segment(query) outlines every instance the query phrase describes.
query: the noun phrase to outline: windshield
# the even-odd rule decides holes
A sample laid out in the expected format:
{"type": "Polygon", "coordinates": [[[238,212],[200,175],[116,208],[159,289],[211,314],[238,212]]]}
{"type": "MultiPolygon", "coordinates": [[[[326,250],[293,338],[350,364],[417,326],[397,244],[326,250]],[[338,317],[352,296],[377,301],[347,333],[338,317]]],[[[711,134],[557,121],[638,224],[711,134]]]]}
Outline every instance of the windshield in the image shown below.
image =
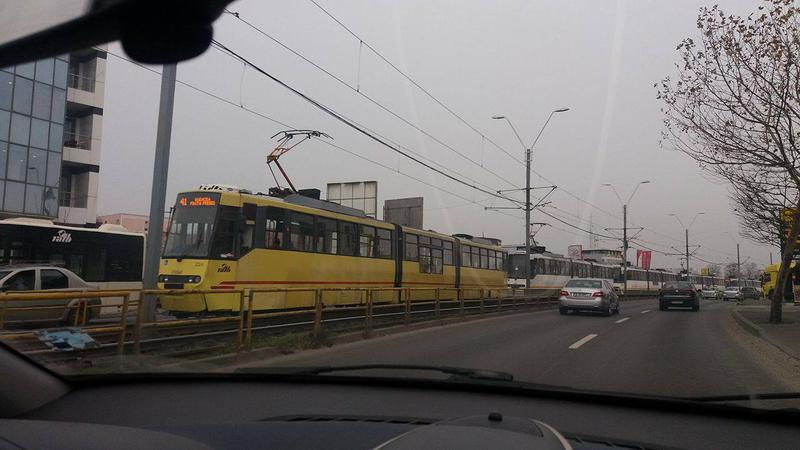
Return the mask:
{"type": "Polygon", "coordinates": [[[175,207],[172,217],[162,257],[169,258],[196,258],[209,257],[216,222],[218,207],[214,206],[190,205],[191,201],[198,201],[193,197],[181,197],[175,207]]]}
{"type": "Polygon", "coordinates": [[[570,280],[564,287],[582,288],[586,288],[599,289],[602,287],[602,282],[598,280],[570,280]]]}
{"type": "MultiPolygon", "coordinates": [[[[169,16],[173,34],[162,34],[139,16],[111,27],[129,40],[61,51],[33,62],[19,60],[0,71],[0,268],[32,267],[24,285],[42,290],[26,310],[0,292],[0,340],[58,373],[209,372],[208,359],[225,360],[212,370],[235,377],[238,369],[386,364],[460,367],[512,374],[515,381],[632,394],[685,397],[800,391],[800,364],[786,355],[800,352],[800,213],[800,147],[800,9],[797,0],[568,1],[529,0],[445,2],[227,1],[209,3],[207,12],[169,16]],[[212,29],[190,21],[213,16],[213,45],[191,59],[160,65],[188,43],[174,37],[210,38],[212,29]],[[86,298],[52,293],[83,286],[79,277],[102,297],[78,315],[86,298]],[[151,40],[176,44],[153,48],[151,40]],[[756,337],[746,320],[763,331],[756,337]]],[[[82,13],[70,5],[120,3],[68,1],[63,14],[26,11],[21,0],[1,10],[0,42],[82,13]]],[[[118,16],[92,15],[86,25],[118,16]]]]}
{"type": "Polygon", "coordinates": [[[0,270],[0,279],[2,279],[6,277],[6,276],[12,272],[12,271],[5,270],[0,270]]]}

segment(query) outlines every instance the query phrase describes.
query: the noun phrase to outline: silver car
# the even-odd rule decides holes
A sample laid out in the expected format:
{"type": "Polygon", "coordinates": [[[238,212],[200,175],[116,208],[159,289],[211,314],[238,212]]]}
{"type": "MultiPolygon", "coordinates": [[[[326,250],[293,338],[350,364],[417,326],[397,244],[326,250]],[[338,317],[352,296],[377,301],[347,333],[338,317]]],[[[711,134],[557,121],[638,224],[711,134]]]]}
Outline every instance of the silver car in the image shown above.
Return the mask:
{"type": "MultiPolygon", "coordinates": [[[[18,293],[28,291],[44,291],[49,292],[68,291],[97,290],[96,286],[91,285],[69,270],[55,266],[0,266],[0,299],[3,293],[18,293]]],[[[28,300],[0,302],[0,310],[3,310],[3,320],[4,324],[10,323],[53,321],[60,321],[70,325],[75,323],[75,316],[80,297],[76,298],[43,300],[28,300]],[[26,308],[26,310],[17,310],[13,308],[26,308]]],[[[100,311],[96,308],[89,308],[87,322],[100,311]]],[[[99,304],[99,299],[90,301],[90,305],[99,304]]]]}
{"type": "Polygon", "coordinates": [[[743,299],[743,295],[740,288],[734,286],[726,287],[723,293],[723,301],[739,301],[743,299]]]}
{"type": "Polygon", "coordinates": [[[596,278],[576,278],[567,282],[560,292],[559,299],[559,310],[561,314],[566,314],[570,311],[594,311],[601,312],[607,315],[616,314],[620,313],[619,299],[618,295],[615,291],[613,285],[604,279],[596,278]]]}
{"type": "Polygon", "coordinates": [[[712,286],[704,286],[701,291],[701,297],[704,299],[716,299],[721,298],[721,293],[716,287],[712,286]]]}

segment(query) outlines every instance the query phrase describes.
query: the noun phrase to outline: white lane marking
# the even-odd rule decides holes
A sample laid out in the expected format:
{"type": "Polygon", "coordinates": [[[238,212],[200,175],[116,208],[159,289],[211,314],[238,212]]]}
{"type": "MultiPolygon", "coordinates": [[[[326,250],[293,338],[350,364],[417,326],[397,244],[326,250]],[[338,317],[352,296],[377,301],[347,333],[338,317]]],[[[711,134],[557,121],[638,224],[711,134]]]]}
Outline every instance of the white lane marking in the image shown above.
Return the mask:
{"type": "Polygon", "coordinates": [[[577,341],[568,347],[570,349],[576,349],[580,347],[589,341],[597,337],[597,334],[590,334],[577,341]]]}
{"type": "Polygon", "coordinates": [[[621,323],[626,321],[630,319],[631,318],[627,317],[616,321],[615,323],[621,323]]]}
{"type": "Polygon", "coordinates": [[[644,310],[640,312],[642,313],[640,314],[645,314],[650,312],[652,310],[644,310]]]}

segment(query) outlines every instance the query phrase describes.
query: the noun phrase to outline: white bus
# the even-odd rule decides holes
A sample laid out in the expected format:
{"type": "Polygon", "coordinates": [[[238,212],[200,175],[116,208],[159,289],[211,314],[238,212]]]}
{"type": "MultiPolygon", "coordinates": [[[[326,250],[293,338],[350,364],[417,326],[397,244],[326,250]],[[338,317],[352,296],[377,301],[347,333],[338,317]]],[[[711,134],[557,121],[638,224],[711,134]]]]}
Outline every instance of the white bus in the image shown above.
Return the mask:
{"type": "MultiPolygon", "coordinates": [[[[105,224],[96,229],[56,225],[50,220],[23,218],[0,220],[0,266],[25,264],[30,265],[53,265],[66,268],[99,289],[141,289],[142,285],[145,239],[143,234],[130,232],[120,225],[105,224]]],[[[120,299],[110,299],[103,300],[103,305],[111,308],[103,308],[102,314],[116,312],[120,299]]]]}

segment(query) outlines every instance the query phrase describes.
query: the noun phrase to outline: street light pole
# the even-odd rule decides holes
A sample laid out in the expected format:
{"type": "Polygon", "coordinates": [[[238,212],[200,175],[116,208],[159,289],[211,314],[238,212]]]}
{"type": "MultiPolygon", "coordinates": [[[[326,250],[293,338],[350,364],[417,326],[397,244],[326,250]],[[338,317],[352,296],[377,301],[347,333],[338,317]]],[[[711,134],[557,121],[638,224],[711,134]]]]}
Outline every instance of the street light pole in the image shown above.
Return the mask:
{"type": "Polygon", "coordinates": [[[525,188],[525,241],[526,271],[525,269],[526,280],[525,289],[529,289],[531,284],[531,214],[532,210],[531,195],[531,168],[532,150],[538,141],[554,114],[568,111],[570,108],[559,108],[551,112],[539,132],[530,146],[525,146],[524,142],[511,121],[505,116],[497,115],[492,117],[492,119],[499,120],[505,120],[510,126],[521,145],[525,150],[526,181],[525,188]]]}

